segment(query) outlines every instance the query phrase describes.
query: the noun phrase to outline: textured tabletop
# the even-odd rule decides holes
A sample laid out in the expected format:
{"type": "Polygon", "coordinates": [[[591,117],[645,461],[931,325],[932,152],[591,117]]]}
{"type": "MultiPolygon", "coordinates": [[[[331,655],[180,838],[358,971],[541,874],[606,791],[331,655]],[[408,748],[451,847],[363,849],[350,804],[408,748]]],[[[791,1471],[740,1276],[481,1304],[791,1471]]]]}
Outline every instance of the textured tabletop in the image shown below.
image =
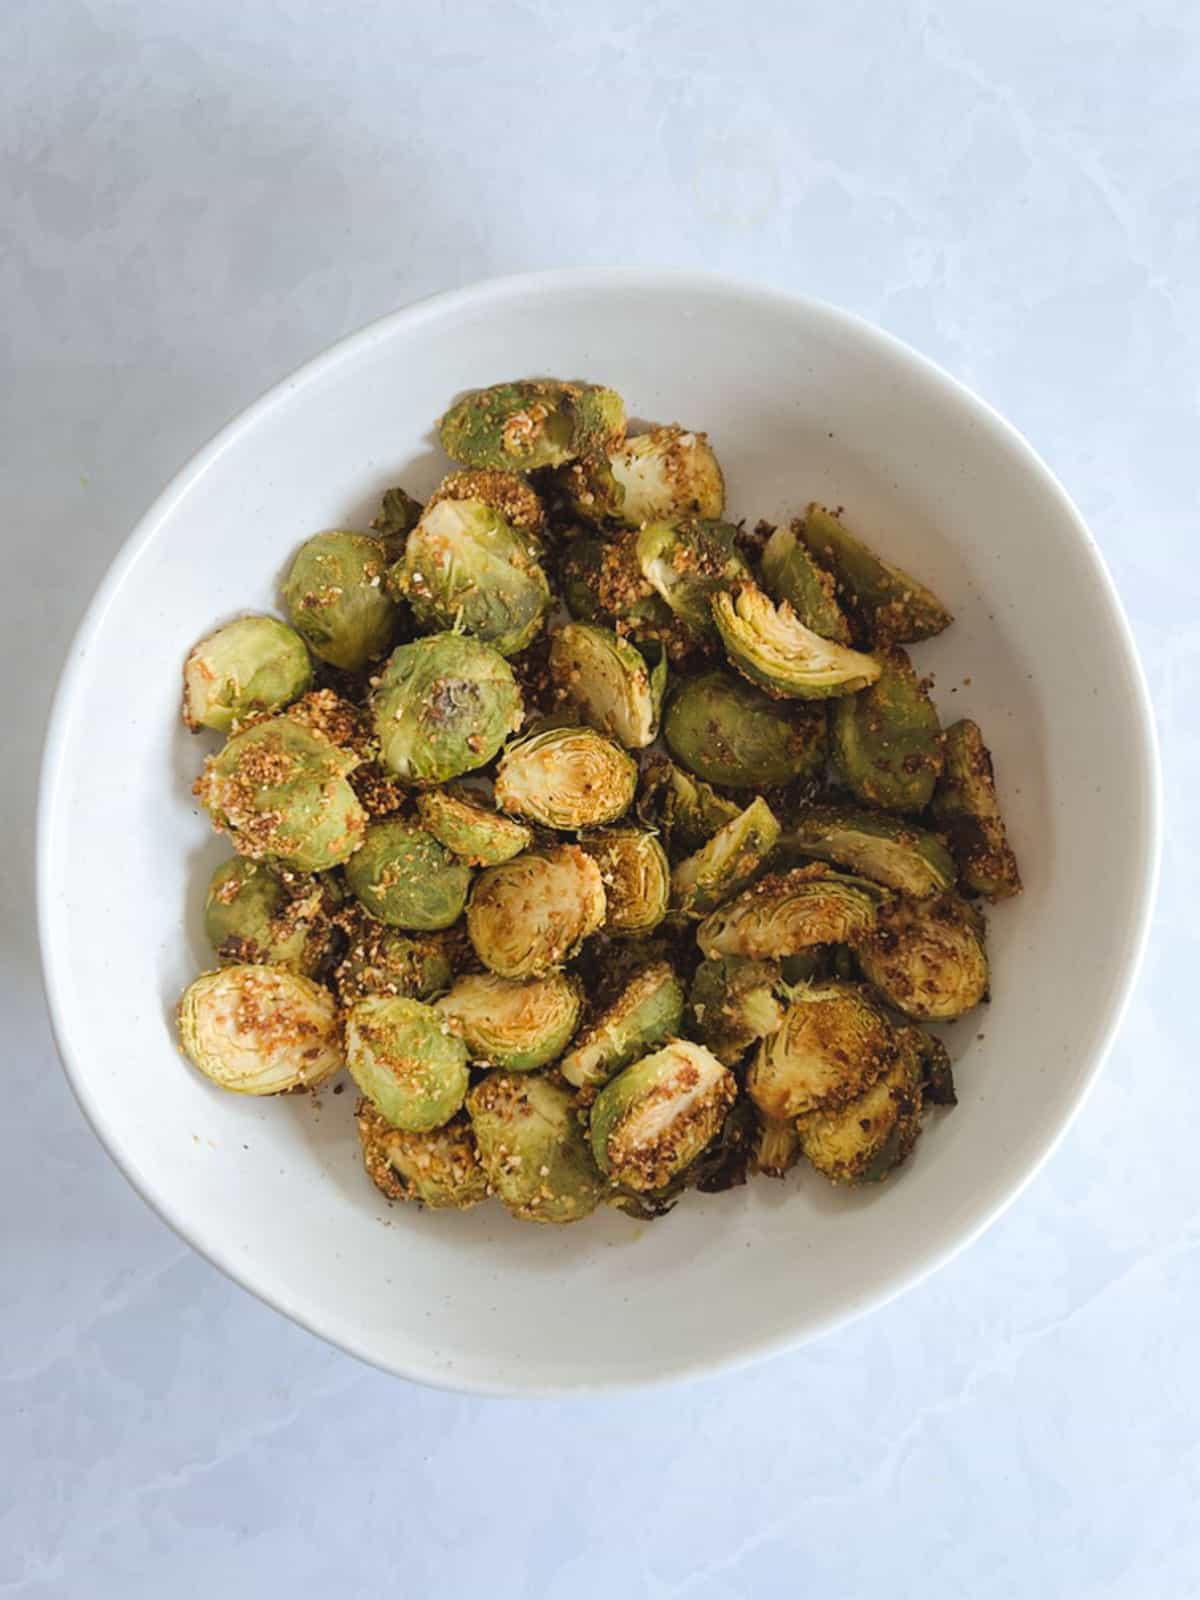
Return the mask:
{"type": "Polygon", "coordinates": [[[1197,457],[1200,423],[1200,11],[1183,0],[853,0],[837,5],[478,0],[420,5],[283,0],[6,0],[0,56],[0,441],[5,675],[0,1013],[5,1027],[0,1202],[0,1595],[92,1600],[395,1597],[671,1597],[1170,1600],[1200,1594],[1199,1186],[1191,1143],[1200,1115],[1196,1028],[1200,654],[1197,457]],[[1141,982],[1104,1076],[1051,1164],[975,1247],[902,1301],[822,1342],[746,1372],[691,1386],[603,1401],[482,1402],[380,1377],[301,1332],[214,1272],[150,1213],[103,1154],[71,1099],[44,1021],[31,912],[33,793],[44,719],[59,661],[93,586],[141,511],[196,446],[269,384],[336,337],[414,297],[496,273],[570,263],[702,266],[833,299],[910,341],[988,398],[1031,438],[1084,510],[1121,589],[1148,669],[1163,741],[1168,830],[1158,919],[1141,982]]]}

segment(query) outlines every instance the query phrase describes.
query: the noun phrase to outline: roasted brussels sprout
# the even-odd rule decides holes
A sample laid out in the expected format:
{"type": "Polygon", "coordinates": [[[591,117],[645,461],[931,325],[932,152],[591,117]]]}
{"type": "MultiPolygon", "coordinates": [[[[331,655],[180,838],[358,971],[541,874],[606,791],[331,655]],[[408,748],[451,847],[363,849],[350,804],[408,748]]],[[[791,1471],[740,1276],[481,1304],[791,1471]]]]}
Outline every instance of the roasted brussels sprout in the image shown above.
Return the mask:
{"type": "Polygon", "coordinates": [[[944,828],[966,888],[993,901],[1013,896],[1021,891],[1020,874],[999,807],[991,757],[976,723],[966,719],[953,724],[945,733],[945,766],[933,795],[932,812],[937,823],[944,828]]]}
{"type": "Polygon", "coordinates": [[[237,618],[195,644],[184,663],[182,713],[185,724],[193,732],[206,728],[227,733],[237,721],[254,712],[274,712],[305,693],[311,680],[312,664],[306,647],[299,634],[275,618],[262,614],[237,618]]]}
{"type": "Polygon", "coordinates": [[[725,825],[740,816],[743,809],[736,801],[719,794],[707,783],[697,778],[664,756],[654,756],[642,771],[636,808],[639,817],[644,823],[658,828],[673,853],[696,850],[725,825]]]}
{"type": "Polygon", "coordinates": [[[449,988],[455,971],[445,942],[437,936],[414,937],[378,923],[356,904],[338,917],[347,938],[347,950],[334,971],[334,981],[341,1004],[348,1007],[368,995],[397,996],[427,1001],[449,988]]]}
{"type": "Polygon", "coordinates": [[[637,1191],[657,1191],[686,1169],[715,1136],[738,1093],[734,1075],[706,1048],[689,1040],[677,1039],[625,1069],[601,1090],[592,1106],[589,1124],[592,1150],[598,1167],[616,1184],[637,1191]]]}
{"type": "Polygon", "coordinates": [[[292,624],[314,653],[326,662],[348,671],[359,671],[386,653],[394,642],[399,620],[397,607],[382,585],[388,559],[383,544],[368,535],[333,530],[310,537],[295,556],[283,586],[283,596],[292,624]]]}
{"type": "Polygon", "coordinates": [[[765,1117],[794,1118],[815,1110],[843,1105],[858,1096],[895,1063],[899,1050],[896,1037],[881,1008],[858,986],[836,982],[798,987],[780,1025],[760,1042],[746,1079],[747,1092],[765,1117]]]}
{"type": "Polygon", "coordinates": [[[199,977],[183,992],[177,1016],[181,1047],[194,1065],[221,1088],[246,1095],[267,1095],[319,1086],[339,1070],[344,1061],[335,1005],[327,989],[289,970],[267,965],[232,965],[199,977]]]}
{"type": "Polygon", "coordinates": [[[889,810],[916,812],[928,806],[943,765],[942,735],[937,713],[922,682],[918,679],[905,651],[895,650],[879,658],[883,669],[878,681],[858,695],[836,702],[832,709],[830,732],[833,762],[837,777],[860,801],[889,810]]]}
{"type": "Polygon", "coordinates": [[[593,1018],[558,1065],[561,1075],[576,1088],[592,1089],[608,1081],[612,1076],[648,1050],[678,1032],[683,1016],[684,999],[682,987],[669,964],[657,961],[638,972],[625,984],[616,998],[593,1018]]]}
{"type": "Polygon", "coordinates": [[[556,829],[581,829],[615,821],[628,810],[637,787],[637,766],[621,747],[590,727],[552,727],[531,735],[510,746],[501,759],[495,775],[495,797],[499,807],[556,829]]]}
{"type": "Polygon", "coordinates": [[[695,853],[685,858],[674,867],[671,879],[672,902],[675,909],[690,917],[702,917],[744,887],[759,872],[775,845],[780,833],[779,823],[761,795],[734,819],[726,824],[695,853]]]}
{"type": "Polygon", "coordinates": [[[892,1006],[906,1015],[921,1020],[949,1021],[964,1014],[986,998],[988,987],[988,966],[983,939],[983,919],[977,910],[955,894],[951,893],[919,901],[901,897],[879,911],[874,929],[856,942],[856,952],[864,975],[892,1006]]]}
{"type": "Polygon", "coordinates": [[[508,661],[489,644],[444,632],[415,640],[394,651],[382,675],[372,703],[383,763],[389,770],[409,783],[436,784],[482,766],[494,757],[506,738],[520,726],[523,713],[520,693],[508,661]]]}
{"type": "Polygon", "coordinates": [[[406,542],[403,558],[388,576],[392,587],[409,602],[419,625],[425,629],[457,630],[491,644],[506,657],[527,646],[539,630],[549,602],[549,585],[530,542],[540,529],[542,513],[536,494],[520,480],[502,472],[472,472],[452,475],[433,496],[406,542]]]}
{"type": "Polygon", "coordinates": [[[550,671],[562,699],[575,709],[583,721],[631,749],[643,748],[656,737],[666,675],[665,653],[652,669],[638,649],[608,629],[575,622],[564,625],[553,636],[550,653],[550,671]]]}
{"type": "Polygon", "coordinates": [[[583,623],[606,624],[638,640],[661,642],[674,659],[687,653],[693,643],[689,632],[643,575],[638,557],[638,536],[635,530],[622,530],[607,536],[576,534],[560,560],[559,574],[564,600],[572,616],[583,623]]]}
{"type": "Polygon", "coordinates": [[[366,1172],[377,1188],[391,1201],[412,1201],[432,1209],[467,1209],[488,1198],[487,1181],[479,1161],[469,1119],[461,1112],[441,1127],[415,1133],[393,1127],[365,1097],[356,1107],[356,1120],[366,1172]]]}
{"type": "Polygon", "coordinates": [[[444,1125],[462,1106],[469,1082],[467,1045],[451,1033],[445,1019],[427,1003],[398,996],[367,996],[352,1006],[346,1016],[346,1065],[359,1088],[391,1125],[409,1132],[423,1132],[444,1125]]]}
{"type": "Polygon", "coordinates": [[[810,504],[803,522],[792,526],[813,557],[834,577],[838,600],[849,613],[859,638],[870,646],[915,642],[942,632],[954,619],[936,595],[907,573],[876,556],[846,529],[841,520],[819,505],[810,504]]]}
{"type": "Polygon", "coordinates": [[[578,982],[558,971],[518,982],[489,973],[467,974],[457,979],[447,994],[437,1002],[436,1008],[467,1046],[472,1062],[486,1064],[512,1072],[532,1071],[553,1061],[561,1054],[575,1032],[582,1004],[578,982]]]}
{"type": "Polygon", "coordinates": [[[729,661],[741,674],[776,699],[816,700],[850,695],[878,680],[881,670],[879,663],[871,657],[824,638],[802,624],[786,599],[777,606],[755,585],[745,582],[735,595],[718,591],[711,598],[712,615],[729,661]]]}
{"type": "Polygon", "coordinates": [[[371,522],[371,529],[383,547],[388,561],[393,563],[402,553],[405,540],[420,519],[423,509],[422,504],[411,496],[401,487],[396,486],[384,492],[379,512],[371,522]]]}
{"type": "Polygon", "coordinates": [[[800,1140],[795,1119],[767,1117],[759,1114],[752,1160],[753,1170],[765,1176],[782,1179],[795,1164],[800,1154],[800,1140]]]}
{"type": "Polygon", "coordinates": [[[697,929],[697,941],[706,958],[733,955],[777,960],[817,945],[852,942],[866,937],[874,926],[878,907],[890,897],[882,888],[866,879],[837,874],[822,866],[809,866],[763,878],[711,913],[697,929]]]}
{"type": "Polygon", "coordinates": [[[844,1104],[828,1106],[798,1117],[796,1127],[802,1153],[820,1173],[834,1183],[855,1185],[882,1181],[902,1163],[912,1149],[920,1133],[922,1100],[919,1056],[913,1048],[902,1046],[894,1062],[863,1092],[844,1104]]]}
{"type": "Polygon", "coordinates": [[[499,866],[486,869],[477,876],[467,905],[467,926],[473,948],[484,965],[504,978],[539,976],[561,966],[576,953],[584,940],[604,923],[605,891],[599,865],[577,845],[562,846],[527,852],[499,866]]]}
{"type": "Polygon", "coordinates": [[[581,837],[579,843],[600,867],[606,895],[605,929],[609,934],[643,935],[657,927],[666,915],[670,894],[670,869],[665,853],[654,834],[637,828],[614,828],[581,837]]]}
{"type": "Polygon", "coordinates": [[[688,1021],[699,1037],[724,1064],[734,1067],[750,1046],[776,1030],[782,1023],[788,996],[776,963],[733,956],[702,961],[696,970],[690,987],[688,1021]]]}
{"type": "Polygon", "coordinates": [[[761,566],[764,587],[776,601],[788,601],[802,625],[819,635],[843,645],[851,644],[850,627],[835,598],[835,585],[832,576],[815,562],[792,528],[778,527],[773,530],[762,551],[761,566]]]}
{"type": "Polygon", "coordinates": [[[785,705],[774,701],[740,679],[720,671],[710,671],[680,682],[669,700],[663,724],[664,739],[675,758],[697,776],[726,787],[760,789],[804,778],[816,779],[824,767],[826,752],[825,712],[821,706],[785,705]]]}
{"type": "Polygon", "coordinates": [[[439,435],[443,449],[454,460],[471,467],[521,472],[565,463],[582,453],[603,453],[619,445],[625,434],[625,412],[622,398],[612,389],[545,379],[506,382],[466,393],[440,420],[439,435]]]}
{"type": "Polygon", "coordinates": [[[464,909],[472,871],[417,823],[400,818],[389,818],[370,824],[363,844],[346,866],[346,878],[351,891],[371,915],[387,925],[413,931],[432,931],[452,926],[464,909]]]}
{"type": "Polygon", "coordinates": [[[938,837],[910,822],[878,813],[828,806],[815,806],[798,813],[779,841],[778,854],[787,857],[800,855],[835,864],[899,892],[919,898],[942,892],[954,886],[955,863],[938,837]]]}
{"type": "Polygon", "coordinates": [[[643,576],[682,621],[696,642],[718,642],[711,604],[718,593],[751,581],[751,574],[737,546],[737,530],[733,525],[711,519],[688,518],[678,522],[649,522],[638,534],[637,553],[643,576]]]}
{"type": "Polygon", "coordinates": [[[219,866],[209,883],[205,904],[205,931],[222,964],[252,964],[284,967],[312,978],[327,964],[333,948],[335,933],[333,917],[342,897],[330,878],[319,877],[290,877],[287,881],[264,863],[237,856],[219,866]]]}
{"type": "Polygon", "coordinates": [[[254,724],[233,736],[216,756],[208,760],[192,788],[218,829],[228,834],[238,853],[256,859],[273,858],[301,872],[323,872],[348,859],[363,841],[367,817],[346,778],[358,759],[283,715],[254,724]]]}
{"type": "Polygon", "coordinates": [[[724,486],[721,469],[705,435],[672,425],[657,427],[627,440],[606,456],[587,452],[561,476],[568,500],[575,514],[594,522],[613,520],[635,529],[648,521],[670,519],[691,515],[719,519],[724,508],[724,486]]]}
{"type": "Polygon", "coordinates": [[[603,1193],[603,1182],[593,1161],[584,1129],[578,1118],[572,1092],[542,1076],[491,1071],[469,1092],[468,1108],[481,1162],[492,1190],[514,1216],[534,1222],[567,1223],[581,1219],[595,1209],[603,1193]]]}
{"type": "Polygon", "coordinates": [[[533,841],[533,832],[528,827],[481,804],[469,792],[446,789],[429,791],[418,796],[417,807],[423,824],[427,831],[469,865],[491,866],[503,863],[529,847],[533,841]]]}

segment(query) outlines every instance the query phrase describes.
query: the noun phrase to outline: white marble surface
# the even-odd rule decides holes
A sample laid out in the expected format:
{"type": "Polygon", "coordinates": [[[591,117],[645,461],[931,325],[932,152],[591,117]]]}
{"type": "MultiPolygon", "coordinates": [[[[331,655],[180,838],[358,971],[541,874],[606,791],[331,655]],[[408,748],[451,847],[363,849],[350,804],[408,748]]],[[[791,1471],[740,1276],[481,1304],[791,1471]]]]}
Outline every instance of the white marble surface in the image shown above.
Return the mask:
{"type": "Polygon", "coordinates": [[[1200,855],[1190,837],[1200,776],[1200,569],[1195,458],[1200,416],[1200,13],[1184,0],[860,0],[836,6],[631,3],[301,4],[294,0],[7,0],[0,23],[0,295],[5,671],[0,1011],[5,1027],[0,1208],[0,1594],[36,1597],[466,1595],[527,1597],[956,1596],[1182,1597],[1200,1595],[1200,1392],[1193,1345],[1200,1318],[1200,1201],[1190,1140],[1200,1112],[1194,1020],[1180,1003],[1195,985],[1200,855]],[[101,1152],[71,1101],[44,1023],[31,918],[33,790],[43,721],[58,661],[93,585],[142,508],[193,448],[269,383],[345,330],[427,291],[533,265],[618,262],[703,265],[830,297],[909,339],[981,391],[1031,437],[1081,504],[1115,572],[1143,650],[1163,729],[1168,831],[1158,925],[1142,982],[1105,1076],[1051,1166],[975,1248],[901,1303],[821,1344],[718,1382],[604,1402],[486,1403],[403,1386],[328,1350],[223,1280],[149,1213],[101,1152]]]}

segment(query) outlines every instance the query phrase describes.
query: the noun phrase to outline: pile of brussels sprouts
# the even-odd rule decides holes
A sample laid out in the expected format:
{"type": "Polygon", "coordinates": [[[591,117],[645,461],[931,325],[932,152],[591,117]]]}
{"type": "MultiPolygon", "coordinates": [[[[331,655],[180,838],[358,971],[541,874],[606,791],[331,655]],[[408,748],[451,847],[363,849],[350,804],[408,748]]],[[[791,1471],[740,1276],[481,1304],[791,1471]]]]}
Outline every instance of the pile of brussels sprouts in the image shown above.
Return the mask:
{"type": "Polygon", "coordinates": [[[859,542],[838,515],[814,504],[789,527],[747,529],[724,520],[723,476],[705,435],[669,425],[628,437],[623,400],[610,389],[547,380],[506,383],[465,395],[440,421],[440,438],[456,469],[423,506],[399,488],[388,491],[370,532],[324,531],[299,548],[282,589],[288,620],[243,615],[196,644],[184,665],[184,721],[228,736],[196,781],[195,793],[236,853],[211,878],[205,920],[220,966],[195,980],[179,1003],[180,1040],[194,1065],[222,1088],[253,1095],[316,1087],[346,1066],[362,1095],[356,1115],[367,1173],[387,1197],[461,1209],[494,1194],[516,1218],[573,1222],[605,1200],[641,1217],[661,1214],[684,1188],[723,1189],[756,1172],[780,1177],[801,1155],[835,1184],[882,1180],[912,1151],[926,1106],[955,1102],[947,1051],[920,1023],[955,1020],[988,997],[981,902],[1020,890],[980,729],[964,720],[945,730],[903,646],[941,632],[952,619],[935,594],[859,542]]]}

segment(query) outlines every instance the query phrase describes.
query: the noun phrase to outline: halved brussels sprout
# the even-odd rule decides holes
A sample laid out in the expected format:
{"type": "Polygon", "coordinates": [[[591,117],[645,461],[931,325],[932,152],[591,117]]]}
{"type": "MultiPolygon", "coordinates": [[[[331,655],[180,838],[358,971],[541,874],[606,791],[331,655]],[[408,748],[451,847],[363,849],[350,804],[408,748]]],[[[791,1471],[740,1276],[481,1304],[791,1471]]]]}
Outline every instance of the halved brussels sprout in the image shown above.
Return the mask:
{"type": "Polygon", "coordinates": [[[709,784],[697,778],[664,756],[653,756],[643,769],[636,808],[642,822],[657,827],[673,853],[695,851],[727,823],[740,816],[743,808],[735,801],[717,793],[709,784]]]}
{"type": "Polygon", "coordinates": [[[582,452],[605,452],[618,446],[625,435],[625,412],[622,398],[612,389],[547,380],[515,380],[466,393],[441,419],[438,430],[442,447],[452,459],[471,467],[525,471],[563,464],[582,452]]]}
{"type": "Polygon", "coordinates": [[[383,762],[389,770],[410,783],[436,784],[482,766],[493,758],[507,737],[520,726],[523,714],[520,692],[508,662],[493,646],[448,632],[421,638],[394,651],[383,673],[372,703],[383,762]]]}
{"type": "Polygon", "coordinates": [[[560,1075],[577,1088],[591,1089],[603,1084],[648,1049],[677,1033],[683,1020],[684,992],[669,963],[657,962],[643,969],[627,982],[615,1000],[594,1017],[559,1064],[560,1075]]]}
{"type": "Polygon", "coordinates": [[[356,1122],[362,1148],[365,1169],[372,1182],[391,1201],[412,1201],[431,1209],[467,1209],[488,1198],[487,1179],[481,1167],[469,1119],[461,1112],[440,1128],[414,1133],[393,1127],[365,1097],[356,1107],[356,1122]]]}
{"type": "Polygon", "coordinates": [[[916,812],[928,806],[943,765],[943,742],[938,716],[922,681],[918,679],[906,653],[895,649],[879,658],[883,671],[878,680],[859,695],[836,702],[831,711],[830,735],[834,768],[840,781],[861,801],[889,810],[916,812]]]}
{"type": "Polygon", "coordinates": [[[900,1052],[896,1037],[881,1008],[858,986],[835,982],[798,987],[778,1029],[761,1041],[745,1081],[748,1094],[765,1117],[794,1118],[812,1111],[843,1105],[857,1097],[894,1065],[900,1052]]]}
{"type": "Polygon", "coordinates": [[[997,797],[992,760],[978,725],[966,718],[952,725],[945,733],[945,767],[933,795],[932,812],[936,822],[945,829],[966,888],[993,901],[1019,894],[1022,886],[1016,859],[1009,843],[997,797]]]}
{"type": "Polygon", "coordinates": [[[848,646],[851,642],[850,627],[835,598],[835,586],[831,575],[816,564],[792,528],[780,526],[773,530],[762,551],[761,566],[764,587],[776,601],[788,601],[802,625],[823,637],[848,646]]]}
{"type": "Polygon", "coordinates": [[[399,818],[390,818],[370,824],[363,845],[347,863],[346,876],[351,891],[370,914],[389,926],[415,931],[431,931],[450,927],[464,911],[472,870],[452,854],[419,824],[399,818]]]}
{"type": "Polygon", "coordinates": [[[753,1170],[765,1176],[782,1179],[795,1164],[800,1154],[800,1139],[795,1119],[769,1117],[759,1114],[752,1162],[753,1170]]]}
{"type": "Polygon", "coordinates": [[[705,1047],[685,1039],[677,1039],[625,1069],[600,1091],[591,1109],[589,1125],[592,1149],[598,1168],[616,1184],[640,1192],[658,1190],[684,1171],[717,1134],[738,1093],[734,1075],[705,1047]]]}
{"type": "Polygon", "coordinates": [[[871,645],[914,642],[939,634],[953,621],[952,615],[934,594],[905,571],[879,558],[849,532],[840,519],[816,503],[809,505],[804,521],[792,526],[816,560],[834,577],[840,602],[849,612],[862,640],[871,645]]]}
{"type": "Polygon", "coordinates": [[[899,892],[918,898],[942,892],[954,886],[956,869],[952,857],[935,835],[909,822],[878,813],[828,806],[814,806],[796,814],[793,824],[780,838],[778,853],[783,856],[802,855],[841,866],[899,892]]]}
{"type": "Polygon", "coordinates": [[[518,982],[489,973],[466,974],[458,979],[435,1007],[448,1022],[452,1031],[465,1041],[473,1063],[483,1063],[512,1072],[532,1071],[553,1061],[562,1053],[575,1031],[582,1006],[578,982],[558,971],[518,982]]]}
{"type": "Polygon", "coordinates": [[[197,978],[185,991],[179,1003],[177,1017],[181,1046],[192,1063],[218,1086],[240,1094],[263,1095],[316,1087],[334,1075],[344,1063],[336,1006],[327,989],[288,969],[249,964],[228,966],[197,978]]]}
{"type": "Polygon", "coordinates": [[[507,978],[537,977],[564,964],[577,952],[584,940],[604,924],[605,891],[599,866],[579,846],[563,845],[549,849],[527,852],[499,866],[486,869],[477,876],[467,905],[467,926],[471,943],[480,960],[492,971],[507,978]]]}
{"type": "Polygon", "coordinates": [[[786,599],[777,606],[756,585],[746,582],[734,596],[727,592],[716,592],[711,599],[712,614],[728,658],[740,673],[775,699],[817,700],[854,694],[877,680],[882,669],[875,659],[819,635],[802,624],[786,599]]]}
{"type": "Polygon", "coordinates": [[[499,515],[531,555],[536,555],[542,548],[546,522],[545,509],[537,492],[526,479],[511,471],[470,469],[451,473],[443,479],[425,507],[426,511],[443,501],[470,502],[481,504],[499,515]]]}
{"type": "Polygon", "coordinates": [[[654,834],[637,828],[616,828],[581,837],[580,845],[599,864],[606,891],[605,930],[611,934],[642,935],[657,927],[666,915],[670,893],[670,869],[665,853],[654,834]]]}
{"type": "Polygon", "coordinates": [[[591,521],[615,520],[633,529],[649,521],[671,519],[691,514],[718,519],[724,508],[724,484],[721,469],[705,435],[670,424],[627,439],[623,445],[604,456],[586,453],[562,475],[568,501],[577,514],[591,521]]]}
{"type": "Polygon", "coordinates": [[[218,830],[228,834],[238,853],[256,859],[275,858],[300,872],[323,872],[348,859],[363,841],[367,817],[346,778],[358,759],[283,715],[254,724],[231,737],[220,752],[208,760],[192,788],[218,830]]]}
{"type": "Polygon", "coordinates": [[[879,911],[875,928],[855,944],[863,974],[892,1006],[906,1015],[921,1020],[949,1021],[964,1014],[986,998],[989,978],[982,914],[955,894],[920,900],[901,897],[879,911]]]}
{"type": "Polygon", "coordinates": [[[379,512],[371,523],[371,529],[383,546],[389,563],[394,562],[402,553],[405,539],[418,522],[424,508],[421,503],[408,494],[402,487],[397,486],[386,490],[383,495],[379,512]]]}
{"type": "Polygon", "coordinates": [[[833,1183],[856,1185],[882,1181],[906,1159],[920,1135],[922,1100],[919,1054],[903,1044],[894,1062],[863,1092],[844,1105],[827,1107],[798,1117],[796,1127],[803,1154],[819,1172],[833,1183]]]}
{"type": "Polygon", "coordinates": [[[426,1131],[444,1125],[462,1106],[469,1083],[467,1048],[436,1010],[421,1001],[395,996],[368,996],[355,1003],[346,1014],[346,1064],[359,1089],[390,1124],[409,1132],[426,1131]]]}
{"type": "Polygon", "coordinates": [[[578,1118],[572,1093],[544,1076],[491,1071],[469,1092],[468,1107],[480,1159],[492,1190],[515,1217],[535,1222],[568,1224],[593,1212],[603,1193],[603,1181],[595,1167],[584,1130],[578,1118]]]}
{"type": "Polygon", "coordinates": [[[524,738],[506,749],[495,774],[496,803],[505,811],[514,812],[542,825],[559,829],[580,829],[615,821],[628,810],[637,787],[637,766],[621,747],[589,727],[552,727],[524,738]]]}
{"type": "Polygon", "coordinates": [[[305,692],[311,680],[312,664],[303,639],[284,623],[264,614],[237,618],[195,644],[184,663],[182,713],[185,724],[193,733],[202,727],[227,733],[236,721],[254,712],[278,710],[305,692]]]}
{"type": "Polygon", "coordinates": [[[745,681],[720,671],[708,671],[679,683],[668,703],[663,726],[665,741],[675,758],[700,778],[732,788],[762,789],[804,778],[816,779],[823,770],[827,753],[824,708],[818,705],[784,704],[772,700],[745,681]]]}
{"type": "Polygon", "coordinates": [[[656,736],[666,676],[666,655],[652,669],[638,649],[610,630],[573,621],[557,630],[551,640],[550,671],[561,697],[577,711],[583,721],[633,750],[650,744],[656,736]]]}
{"type": "Polygon", "coordinates": [[[347,671],[359,671],[386,653],[395,641],[400,612],[382,584],[388,558],[382,543],[367,535],[343,531],[316,534],[302,545],[294,558],[283,586],[283,597],[294,628],[319,658],[347,671]]]}
{"type": "Polygon", "coordinates": [[[382,925],[355,904],[338,917],[347,937],[347,951],[333,973],[340,1003],[347,1008],[368,995],[398,996],[426,1001],[449,988],[453,980],[453,965],[445,941],[433,936],[413,937],[382,925]]]}
{"type": "Polygon", "coordinates": [[[661,643],[674,659],[691,649],[691,635],[643,575],[637,553],[637,532],[623,529],[608,537],[580,534],[573,536],[560,562],[559,575],[564,600],[573,617],[585,623],[606,624],[640,641],[661,643]]]}
{"type": "Polygon", "coordinates": [[[236,856],[216,869],[209,884],[205,904],[205,932],[222,964],[252,964],[284,967],[313,978],[330,959],[336,934],[332,918],[342,898],[331,879],[320,877],[293,877],[286,881],[264,863],[236,856]]]}
{"type": "Polygon", "coordinates": [[[780,835],[780,824],[760,795],[733,820],[727,823],[696,852],[678,863],[672,872],[671,883],[673,908],[690,917],[702,917],[747,885],[762,867],[780,835]]]}
{"type": "Polygon", "coordinates": [[[782,1024],[788,996],[776,963],[734,956],[705,960],[696,968],[689,994],[689,1023],[698,1036],[724,1064],[734,1067],[750,1046],[776,1030],[782,1024]]]}
{"type": "Polygon", "coordinates": [[[417,807],[423,824],[430,834],[469,865],[489,866],[501,864],[527,849],[533,843],[533,832],[528,827],[481,804],[469,792],[445,789],[429,791],[418,796],[417,807]]]}
{"type": "Polygon", "coordinates": [[[678,522],[647,522],[638,535],[638,558],[644,577],[682,621],[697,642],[717,642],[717,631],[710,604],[718,593],[751,581],[751,574],[737,546],[737,530],[733,525],[712,519],[688,518],[678,522]]]}
{"type": "Polygon", "coordinates": [[[889,898],[887,892],[868,880],[834,873],[816,864],[763,878],[708,916],[697,929],[697,941],[706,958],[733,955],[762,959],[779,959],[818,945],[853,942],[866,937],[874,926],[878,907],[889,898]]]}

